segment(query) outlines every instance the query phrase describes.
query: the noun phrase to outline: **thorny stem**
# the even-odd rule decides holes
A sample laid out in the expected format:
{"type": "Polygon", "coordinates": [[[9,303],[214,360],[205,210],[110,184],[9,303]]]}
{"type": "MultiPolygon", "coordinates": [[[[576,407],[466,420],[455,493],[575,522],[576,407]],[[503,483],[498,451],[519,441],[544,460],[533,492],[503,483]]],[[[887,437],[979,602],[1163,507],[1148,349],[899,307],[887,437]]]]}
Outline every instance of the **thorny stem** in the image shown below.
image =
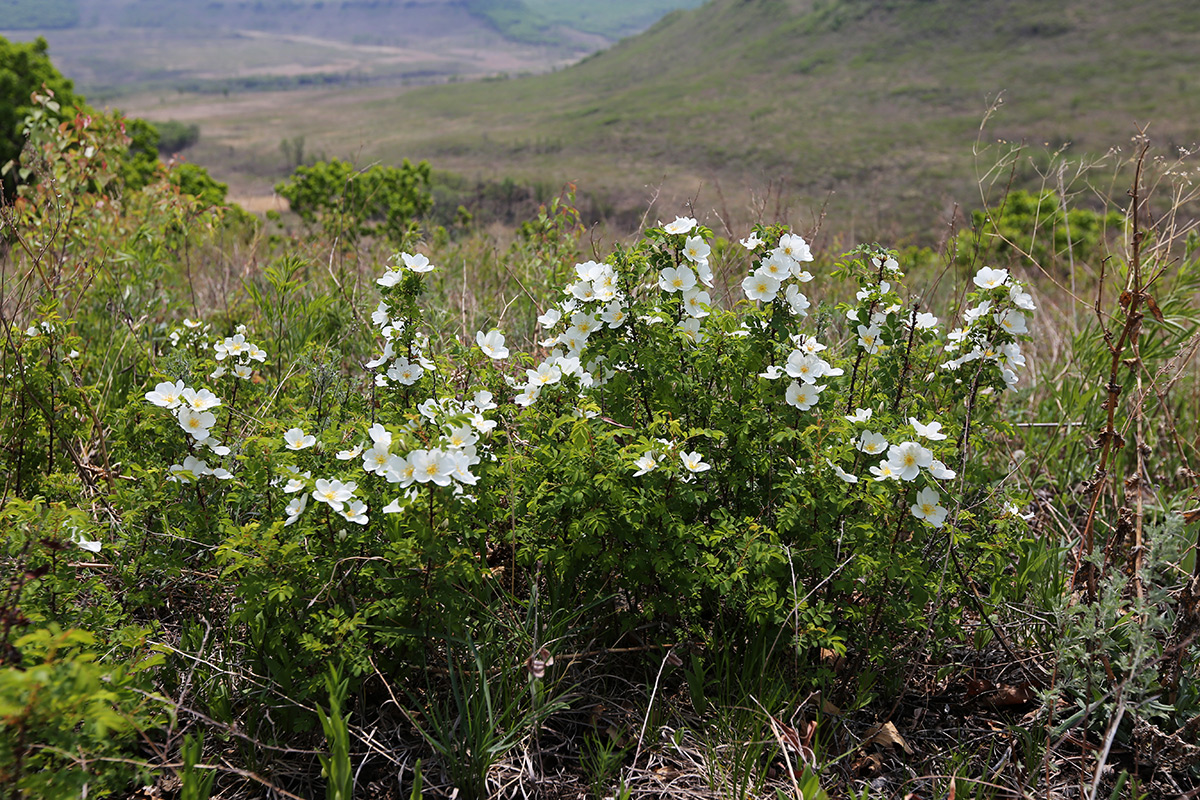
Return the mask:
{"type": "Polygon", "coordinates": [[[901,402],[904,391],[905,381],[911,366],[911,353],[915,337],[916,325],[916,316],[919,306],[919,302],[914,302],[910,319],[909,332],[908,340],[906,344],[904,359],[900,375],[898,381],[897,392],[893,404],[893,414],[897,411],[901,402]]]}
{"type": "Polygon", "coordinates": [[[231,427],[233,419],[233,407],[236,403],[236,399],[239,387],[239,382],[234,382],[233,391],[230,400],[230,407],[227,416],[227,422],[224,434],[225,441],[228,441],[230,436],[231,427]]]}
{"type": "MultiPolygon", "coordinates": [[[[882,614],[884,604],[891,587],[892,573],[889,569],[886,576],[882,591],[877,598],[873,615],[868,627],[865,641],[869,642],[874,637],[879,620],[882,614]]],[[[905,517],[903,494],[896,495],[901,501],[895,529],[893,533],[889,551],[889,562],[894,556],[896,546],[900,538],[905,517]]],[[[865,653],[867,648],[864,648],[860,656],[865,653]]],[[[850,672],[856,672],[856,668],[850,672]]]]}
{"type": "MultiPolygon", "coordinates": [[[[854,391],[860,367],[866,354],[865,349],[859,348],[859,349],[852,372],[852,376],[847,394],[847,403],[845,413],[849,414],[853,411],[854,405],[854,391]]],[[[876,286],[881,285],[883,281],[883,276],[886,260],[881,258],[879,271],[876,277],[876,286]]],[[[878,301],[874,299],[867,310],[867,324],[870,325],[870,320],[878,301]]]]}
{"type": "MultiPolygon", "coordinates": [[[[1133,184],[1130,190],[1132,230],[1130,260],[1130,277],[1121,298],[1121,305],[1125,307],[1125,323],[1115,344],[1111,344],[1111,335],[1102,324],[1112,355],[1107,388],[1108,396],[1104,405],[1107,412],[1106,426],[1100,436],[1101,454],[1093,479],[1092,496],[1081,539],[1080,548],[1076,555],[1076,581],[1081,577],[1085,584],[1087,603],[1092,604],[1096,601],[1098,590],[1096,568],[1090,558],[1095,549],[1095,520],[1100,500],[1107,483],[1109,462],[1115,448],[1123,446],[1115,427],[1115,414],[1122,388],[1118,380],[1123,354],[1127,346],[1135,346],[1143,315],[1138,307],[1146,296],[1141,283],[1141,246],[1144,234],[1140,227],[1140,185],[1145,156],[1149,146],[1148,142],[1143,142],[1137,157],[1133,184]]],[[[1099,314],[1099,298],[1096,309],[1099,314]]]]}

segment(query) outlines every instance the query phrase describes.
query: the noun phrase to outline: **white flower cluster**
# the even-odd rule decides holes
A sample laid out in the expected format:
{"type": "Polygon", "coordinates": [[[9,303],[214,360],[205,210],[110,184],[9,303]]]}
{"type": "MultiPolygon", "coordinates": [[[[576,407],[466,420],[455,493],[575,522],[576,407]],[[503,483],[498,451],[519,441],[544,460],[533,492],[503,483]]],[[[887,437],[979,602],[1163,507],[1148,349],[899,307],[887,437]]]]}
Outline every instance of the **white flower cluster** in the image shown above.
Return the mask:
{"type": "Polygon", "coordinates": [[[711,465],[705,462],[698,451],[684,452],[677,444],[666,439],[657,439],[660,447],[647,449],[633,464],[636,469],[633,477],[638,477],[655,470],[665,463],[669,462],[673,455],[677,455],[685,472],[684,482],[689,482],[694,479],[696,475],[710,469],[711,465]]]}
{"type": "MultiPolygon", "coordinates": [[[[800,235],[784,234],[775,247],[759,260],[757,268],[742,281],[743,292],[749,300],[757,302],[771,302],[776,300],[781,289],[792,314],[797,317],[806,316],[810,305],[808,298],[799,290],[799,284],[811,281],[813,276],[803,267],[804,263],[814,261],[809,245],[800,235]]],[[[753,252],[766,243],[755,234],[748,238],[741,243],[753,252]]]]}
{"type": "Polygon", "coordinates": [[[234,475],[221,467],[211,467],[203,460],[199,459],[192,455],[188,455],[181,465],[172,465],[169,469],[170,475],[166,480],[188,484],[192,483],[195,478],[211,475],[220,480],[230,480],[234,475]]]}
{"type": "MultiPolygon", "coordinates": [[[[891,446],[882,433],[864,428],[854,440],[853,447],[868,455],[886,454],[877,465],[868,469],[876,481],[892,480],[902,482],[913,482],[922,475],[922,469],[933,480],[950,480],[958,474],[935,457],[932,449],[910,439],[891,446]]],[[[918,492],[916,504],[912,506],[912,514],[934,527],[942,527],[948,511],[940,504],[940,494],[931,486],[926,486],[918,492]]],[[[931,442],[946,440],[948,435],[941,431],[941,422],[922,423],[911,416],[907,421],[918,438],[931,442]]],[[[846,420],[857,425],[866,425],[872,417],[872,410],[859,408],[854,414],[845,416],[846,420]]],[[[827,460],[837,476],[848,484],[858,483],[859,478],[831,461],[827,460]]]]}
{"type": "MultiPolygon", "coordinates": [[[[230,454],[231,449],[209,434],[216,423],[216,417],[211,410],[221,406],[223,402],[208,389],[196,389],[188,387],[181,380],[174,382],[159,382],[152,391],[146,393],[145,399],[152,404],[173,411],[178,424],[190,436],[196,444],[207,448],[216,455],[223,456],[230,454]]],[[[192,478],[210,475],[222,480],[231,478],[232,474],[221,468],[210,468],[207,463],[189,454],[182,464],[172,465],[169,469],[171,474],[168,480],[190,483],[192,478]]]]}
{"type": "MultiPolygon", "coordinates": [[[[382,370],[374,377],[377,387],[385,388],[393,385],[410,386],[419,381],[427,371],[433,371],[436,365],[423,354],[428,345],[428,337],[420,333],[415,333],[402,353],[396,353],[397,342],[406,329],[406,320],[394,314],[392,306],[385,300],[381,300],[371,316],[372,322],[379,330],[384,340],[381,354],[366,363],[366,368],[382,370]]],[[[406,271],[418,274],[428,273],[436,269],[425,255],[402,252],[393,255],[389,266],[376,282],[382,287],[389,288],[398,284],[406,271]]]]}
{"type": "Polygon", "coordinates": [[[935,328],[940,320],[932,314],[925,312],[909,314],[893,319],[903,309],[899,303],[891,302],[881,308],[880,304],[889,299],[895,299],[889,277],[903,277],[895,258],[885,252],[870,257],[872,272],[879,280],[860,289],[855,296],[860,306],[849,308],[846,312],[847,319],[856,324],[856,345],[868,355],[874,355],[886,344],[884,335],[887,330],[891,336],[895,336],[896,325],[903,325],[902,335],[906,335],[909,327],[919,330],[929,330],[935,328]],[[868,312],[870,317],[863,318],[868,312]]]}
{"type": "Polygon", "coordinates": [[[185,318],[182,322],[182,328],[174,328],[167,337],[173,347],[181,345],[202,344],[207,345],[208,335],[211,329],[210,324],[185,318]]]}
{"type": "Polygon", "coordinates": [[[1016,337],[1028,333],[1026,311],[1036,310],[1033,299],[1022,284],[1011,277],[1008,271],[984,266],[978,271],[973,280],[975,285],[986,292],[991,292],[992,297],[965,311],[963,326],[950,332],[947,336],[950,342],[945,349],[950,352],[963,352],[942,365],[944,369],[957,370],[965,364],[980,360],[992,362],[998,366],[1005,384],[1014,390],[1018,381],[1017,369],[1025,366],[1026,361],[1016,337]],[[1008,292],[993,291],[1006,287],[1008,292]]]}
{"type": "MultiPolygon", "coordinates": [[[[337,452],[334,458],[344,462],[361,458],[363,471],[407,491],[382,509],[384,513],[398,513],[416,497],[419,485],[454,486],[454,494],[471,500],[462,487],[475,485],[479,478],[470,469],[482,461],[476,449],[481,437],[495,428],[497,423],[485,417],[485,412],[498,408],[490,391],[478,391],[465,403],[454,398],[430,399],[418,405],[420,417],[404,426],[399,437],[378,422],[367,429],[367,441],[337,452]],[[427,423],[434,428],[438,446],[411,450],[406,453],[392,452],[427,423]]],[[[383,352],[365,365],[371,369],[386,368],[374,378],[377,386],[411,385],[436,366],[421,354],[428,343],[426,336],[414,335],[404,354],[396,354],[397,343],[406,329],[407,321],[394,315],[386,299],[380,302],[371,317],[384,339],[383,352]]],[[[367,503],[355,497],[359,483],[335,478],[313,478],[311,470],[300,472],[298,467],[288,466],[283,492],[295,495],[286,508],[285,526],[294,524],[304,513],[310,497],[350,522],[362,525],[369,523],[367,503]]],[[[377,283],[386,288],[397,285],[406,270],[420,274],[435,269],[424,256],[399,253],[377,283]]],[[[316,437],[295,426],[284,433],[285,448],[300,452],[316,445],[316,437]]],[[[476,337],[481,347],[491,358],[507,358],[503,337],[497,330],[476,337]]],[[[434,438],[423,433],[421,438],[427,440],[434,438]]]]}
{"type": "Polygon", "coordinates": [[[802,411],[808,411],[818,402],[820,394],[826,386],[817,382],[822,378],[839,376],[844,373],[843,369],[834,367],[819,355],[827,347],[812,336],[795,335],[791,337],[794,348],[789,354],[782,370],[776,366],[770,367],[759,376],[773,381],[786,375],[794,379],[787,388],[785,398],[787,403],[802,411]]]}
{"type": "Polygon", "coordinates": [[[311,483],[312,491],[308,491],[310,485],[311,471],[300,473],[297,467],[287,467],[292,476],[284,487],[284,493],[296,495],[285,508],[286,517],[285,527],[294,524],[305,511],[310,496],[317,502],[327,505],[332,512],[337,514],[349,522],[364,525],[368,522],[367,507],[363,501],[353,496],[358,487],[355,481],[344,482],[337,479],[318,479],[311,483]]]}
{"type": "MultiPolygon", "coordinates": [[[[614,330],[623,328],[628,319],[627,298],[619,287],[617,274],[611,265],[588,260],[575,266],[577,280],[564,288],[565,300],[538,317],[538,322],[544,331],[551,332],[562,323],[568,323],[561,332],[542,340],[540,346],[553,348],[548,356],[534,369],[527,369],[524,383],[508,378],[510,385],[519,390],[513,401],[526,408],[536,402],[543,388],[561,381],[564,376],[574,376],[582,389],[601,385],[612,374],[603,369],[600,360],[583,363],[583,350],[590,336],[605,327],[614,330]]],[[[486,353],[488,348],[477,338],[486,353]]],[[[498,341],[501,348],[504,342],[501,336],[498,341]]],[[[498,332],[494,331],[487,336],[498,336],[498,332]]]]}
{"type": "Polygon", "coordinates": [[[423,354],[429,339],[423,334],[416,334],[405,353],[396,354],[396,340],[405,329],[405,321],[401,319],[393,319],[389,317],[390,308],[385,301],[381,301],[372,316],[372,320],[379,328],[385,340],[381,354],[366,363],[367,369],[382,369],[375,377],[376,385],[383,388],[396,384],[406,386],[411,386],[421,379],[427,371],[435,370],[434,363],[423,354]]]}
{"type": "Polygon", "coordinates": [[[423,420],[434,428],[438,435],[438,447],[413,449],[404,455],[392,454],[393,438],[382,426],[376,425],[368,432],[373,446],[362,455],[364,469],[407,491],[405,498],[399,498],[384,509],[385,514],[402,510],[402,499],[412,500],[416,493],[415,484],[432,484],[438,486],[454,486],[455,495],[465,495],[464,486],[474,486],[479,479],[470,469],[481,462],[477,447],[481,437],[495,428],[496,422],[485,417],[485,412],[498,408],[490,391],[483,390],[475,393],[471,400],[463,403],[454,398],[429,399],[417,407],[423,420]]]}
{"type": "Polygon", "coordinates": [[[51,333],[55,330],[53,323],[48,320],[43,320],[39,323],[30,325],[25,331],[25,335],[32,337],[40,335],[42,333],[51,333]]]}
{"type": "MultiPolygon", "coordinates": [[[[266,352],[255,344],[246,340],[246,326],[238,325],[234,336],[227,337],[213,345],[216,361],[223,362],[229,359],[230,371],[236,378],[249,379],[253,376],[252,362],[265,363],[266,352]]],[[[218,364],[217,368],[209,375],[210,379],[215,380],[226,374],[226,364],[218,364]]]]}
{"type": "Polygon", "coordinates": [[[417,274],[426,273],[434,270],[435,266],[430,263],[427,257],[421,254],[412,255],[406,252],[401,252],[393,255],[390,260],[390,265],[381,277],[375,282],[382,287],[391,287],[400,282],[406,270],[417,274]]]}
{"type": "MultiPolygon", "coordinates": [[[[426,400],[418,408],[422,421],[434,427],[438,437],[438,447],[412,449],[403,455],[393,451],[401,440],[381,424],[375,423],[367,431],[370,447],[364,442],[336,454],[337,460],[350,461],[361,457],[362,470],[406,490],[404,494],[383,508],[383,513],[398,513],[415,498],[421,485],[454,486],[454,494],[470,500],[463,487],[476,485],[478,478],[470,469],[482,461],[477,448],[481,437],[495,428],[497,423],[485,417],[485,412],[498,408],[490,392],[483,390],[464,403],[452,398],[426,400]]],[[[294,523],[306,509],[309,488],[313,499],[326,505],[349,521],[364,525],[369,521],[366,504],[352,496],[357,489],[357,482],[332,479],[313,479],[310,471],[300,473],[296,467],[289,467],[288,482],[284,488],[285,493],[301,493],[288,504],[286,526],[294,523]]],[[[295,450],[305,449],[315,443],[314,437],[305,435],[301,429],[294,428],[285,433],[286,447],[295,450]]],[[[414,434],[422,425],[421,420],[405,426],[403,433],[414,434]]]]}
{"type": "Polygon", "coordinates": [[[174,411],[178,424],[186,432],[199,444],[209,441],[209,431],[216,423],[216,416],[209,410],[221,406],[221,401],[208,389],[197,390],[186,386],[182,380],[175,382],[162,382],[145,395],[145,399],[155,405],[174,411]]]}
{"type": "MultiPolygon", "coordinates": [[[[680,251],[685,261],[676,267],[667,267],[660,271],[657,285],[660,290],[671,295],[679,295],[685,316],[676,326],[687,341],[695,346],[700,344],[707,338],[701,331],[701,320],[709,315],[712,299],[705,287],[712,288],[714,278],[708,258],[711,253],[711,248],[700,235],[687,236],[697,227],[697,221],[689,217],[679,217],[663,227],[664,232],[675,237],[685,237],[680,251]]],[[[667,321],[664,312],[657,310],[641,319],[648,324],[659,324],[667,321]]]]}

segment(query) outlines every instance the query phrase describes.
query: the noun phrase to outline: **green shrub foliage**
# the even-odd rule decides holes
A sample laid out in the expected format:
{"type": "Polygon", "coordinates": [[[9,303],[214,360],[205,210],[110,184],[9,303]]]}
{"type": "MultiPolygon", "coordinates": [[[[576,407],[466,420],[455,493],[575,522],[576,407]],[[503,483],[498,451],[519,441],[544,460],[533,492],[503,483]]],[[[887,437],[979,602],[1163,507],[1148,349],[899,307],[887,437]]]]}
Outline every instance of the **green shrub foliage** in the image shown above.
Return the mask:
{"type": "Polygon", "coordinates": [[[352,164],[335,158],[308,166],[299,166],[290,178],[276,186],[276,191],[289,201],[291,208],[307,224],[319,230],[330,239],[338,238],[351,245],[368,236],[378,236],[400,247],[414,234],[416,221],[431,210],[430,167],[427,161],[412,165],[407,159],[398,167],[375,165],[360,170],[352,164]]]}

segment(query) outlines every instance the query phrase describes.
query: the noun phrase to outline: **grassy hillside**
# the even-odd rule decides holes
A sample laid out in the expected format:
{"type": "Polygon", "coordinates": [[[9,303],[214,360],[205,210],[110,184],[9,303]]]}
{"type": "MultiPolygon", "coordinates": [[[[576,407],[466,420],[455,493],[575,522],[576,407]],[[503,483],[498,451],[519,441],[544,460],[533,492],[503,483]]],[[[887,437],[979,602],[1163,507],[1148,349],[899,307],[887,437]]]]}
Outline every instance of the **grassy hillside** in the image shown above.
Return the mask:
{"type": "MultiPolygon", "coordinates": [[[[701,210],[728,203],[743,212],[750,189],[792,200],[810,222],[827,202],[843,232],[859,237],[886,235],[900,226],[923,226],[935,238],[954,207],[978,207],[977,169],[984,172],[1011,143],[1028,143],[1030,155],[1068,145],[1068,152],[1085,159],[1126,143],[1140,125],[1162,145],[1189,146],[1198,136],[1194,121],[1200,117],[1200,18],[1187,0],[1158,0],[1132,5],[1119,0],[1066,0],[1050,10],[1036,0],[890,0],[715,0],[699,9],[673,12],[647,31],[567,69],[535,77],[411,90],[340,90],[197,105],[197,98],[158,96],[129,107],[152,118],[195,119],[203,124],[210,149],[195,154],[227,179],[276,163],[279,139],[303,132],[312,148],[364,161],[428,157],[436,166],[485,177],[580,183],[582,191],[604,195],[614,209],[642,210],[660,185],[664,203],[696,198],[701,210]],[[980,136],[980,124],[997,95],[1004,103],[980,136]],[[977,139],[989,150],[973,157],[977,139]]],[[[1039,155],[1017,161],[1014,180],[1038,183],[1039,155]]]]}
{"type": "Polygon", "coordinates": [[[521,4],[531,13],[553,24],[614,39],[630,35],[645,29],[669,12],[683,8],[692,8],[702,5],[705,0],[607,0],[601,3],[584,0],[524,0],[521,4]]]}
{"type": "Polygon", "coordinates": [[[673,10],[702,6],[704,0],[609,0],[599,3],[582,0],[467,0],[466,6],[474,14],[490,22],[495,28],[516,41],[541,44],[561,42],[570,38],[571,33],[587,33],[613,40],[642,31],[673,10]]]}
{"type": "Polygon", "coordinates": [[[664,0],[587,4],[571,0],[544,0],[536,5],[515,0],[165,0],[0,0],[0,30],[15,39],[46,35],[58,66],[92,96],[108,98],[151,89],[233,92],[340,85],[428,83],[501,74],[530,74],[567,64],[608,45],[619,36],[643,29],[673,8],[698,4],[699,0],[664,0]]]}
{"type": "MultiPolygon", "coordinates": [[[[928,213],[975,200],[970,152],[989,102],[1003,92],[1004,106],[989,137],[1056,145],[1071,142],[1073,151],[1102,153],[1146,123],[1158,140],[1190,145],[1200,109],[1200,18],[1187,0],[1160,0],[1132,5],[1116,0],[1068,0],[1051,11],[1035,0],[969,0],[798,2],[779,0],[717,0],[698,10],[673,13],[648,31],[565,71],[506,83],[439,87],[407,94],[390,108],[406,120],[402,130],[381,123],[379,136],[365,145],[374,156],[404,155],[496,163],[513,172],[550,172],[614,185],[629,178],[645,183],[665,173],[712,179],[782,180],[806,191],[816,203],[833,190],[841,202],[866,214],[899,204],[928,213]]],[[[370,117],[383,123],[387,111],[372,108],[370,117]]]]}
{"type": "Polygon", "coordinates": [[[80,15],[78,0],[0,0],[0,29],[23,30],[33,30],[71,27],[78,23],[80,15]]]}

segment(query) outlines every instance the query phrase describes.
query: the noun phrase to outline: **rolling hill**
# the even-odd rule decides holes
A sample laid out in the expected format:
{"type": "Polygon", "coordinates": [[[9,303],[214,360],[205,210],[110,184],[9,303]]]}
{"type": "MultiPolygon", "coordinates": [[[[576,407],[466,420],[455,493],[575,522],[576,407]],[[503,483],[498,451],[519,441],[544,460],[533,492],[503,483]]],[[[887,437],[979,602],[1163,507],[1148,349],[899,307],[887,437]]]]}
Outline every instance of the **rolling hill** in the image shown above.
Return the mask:
{"type": "Polygon", "coordinates": [[[602,4],[575,0],[204,0],[0,0],[0,34],[14,40],[46,36],[58,66],[91,96],[113,97],[144,89],[233,91],[329,85],[426,83],[499,74],[540,72],[568,64],[650,24],[672,9],[699,5],[702,0],[609,0],[602,4]]]}
{"type": "MultiPolygon", "coordinates": [[[[1052,7],[1038,0],[714,0],[699,9],[673,12],[648,30],[563,70],[530,77],[414,89],[315,92],[301,100],[282,94],[265,113],[253,104],[205,104],[199,115],[212,149],[193,156],[236,171],[297,130],[325,152],[364,161],[427,157],[437,166],[481,176],[559,182],[574,179],[618,208],[642,209],[659,185],[676,204],[704,189],[698,203],[711,207],[721,201],[710,188],[783,192],[813,211],[828,200],[845,227],[882,235],[894,221],[934,227],[955,206],[979,205],[973,150],[987,109],[1001,93],[1004,106],[990,121],[982,141],[1027,141],[1036,149],[1065,147],[1081,157],[1121,145],[1142,125],[1164,147],[1190,146],[1200,138],[1200,22],[1191,0],[1063,0],[1052,7]]],[[[128,110],[181,119],[196,98],[159,98],[128,110]]],[[[1034,177],[1036,159],[1018,169],[1017,181],[1034,177]]],[[[985,170],[994,154],[984,153],[979,166],[985,170]]]]}
{"type": "Polygon", "coordinates": [[[499,85],[464,85],[413,92],[402,99],[405,112],[427,136],[409,128],[402,149],[435,159],[464,150],[492,150],[513,169],[558,163],[578,165],[601,157],[649,179],[657,172],[682,170],[697,177],[733,179],[746,176],[787,181],[816,198],[833,189],[859,203],[877,203],[876,192],[932,210],[975,199],[970,153],[985,111],[1001,92],[1005,103],[988,137],[1070,147],[1077,153],[1103,153],[1145,125],[1160,144],[1186,146],[1200,139],[1200,17],[1189,0],[1150,0],[1132,5],[1121,0],[1070,0],[1050,5],[1033,0],[922,0],[795,2],[780,0],[716,0],[700,10],[674,13],[646,32],[567,70],[499,85]],[[562,144],[555,154],[533,153],[524,144],[536,136],[562,144]]]}

